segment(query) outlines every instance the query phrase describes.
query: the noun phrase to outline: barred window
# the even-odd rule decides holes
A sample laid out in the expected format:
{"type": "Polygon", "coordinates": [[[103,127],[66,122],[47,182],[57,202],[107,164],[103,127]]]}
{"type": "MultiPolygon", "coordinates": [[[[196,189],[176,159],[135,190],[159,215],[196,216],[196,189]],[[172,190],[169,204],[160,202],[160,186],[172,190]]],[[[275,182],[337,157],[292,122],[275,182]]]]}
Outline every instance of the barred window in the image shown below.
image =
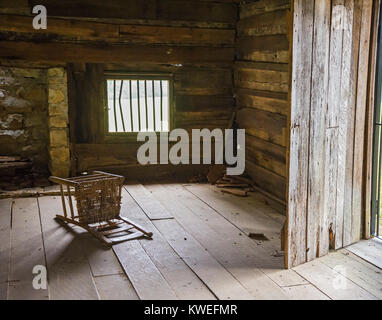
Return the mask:
{"type": "Polygon", "coordinates": [[[139,77],[135,76],[125,77],[106,77],[107,111],[107,133],[135,133],[143,131],[152,132],[166,132],[170,130],[169,126],[170,120],[170,92],[171,80],[167,78],[155,76],[143,76],[139,77]]]}

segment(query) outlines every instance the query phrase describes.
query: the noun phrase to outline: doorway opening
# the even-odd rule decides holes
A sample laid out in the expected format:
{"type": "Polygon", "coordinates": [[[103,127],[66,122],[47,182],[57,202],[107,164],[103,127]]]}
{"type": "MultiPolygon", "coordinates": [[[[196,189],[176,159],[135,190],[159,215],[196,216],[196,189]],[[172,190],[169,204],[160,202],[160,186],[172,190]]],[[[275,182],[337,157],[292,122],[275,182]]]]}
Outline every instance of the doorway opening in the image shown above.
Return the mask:
{"type": "Polygon", "coordinates": [[[371,235],[377,237],[381,237],[382,235],[382,183],[382,40],[381,18],[380,16],[378,35],[377,62],[376,78],[375,97],[374,124],[374,139],[372,177],[372,193],[371,206],[372,210],[371,217],[371,235]]]}

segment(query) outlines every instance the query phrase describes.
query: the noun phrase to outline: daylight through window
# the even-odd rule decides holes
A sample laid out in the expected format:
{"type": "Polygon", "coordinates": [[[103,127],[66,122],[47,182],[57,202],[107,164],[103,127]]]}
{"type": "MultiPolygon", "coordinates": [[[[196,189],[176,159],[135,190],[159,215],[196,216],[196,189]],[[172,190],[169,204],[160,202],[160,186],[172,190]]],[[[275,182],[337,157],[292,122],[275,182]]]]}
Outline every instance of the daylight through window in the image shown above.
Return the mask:
{"type": "Polygon", "coordinates": [[[170,103],[169,86],[169,80],[145,80],[123,79],[107,79],[107,121],[109,133],[128,133],[145,131],[152,132],[164,132],[169,131],[169,107],[170,103]]]}

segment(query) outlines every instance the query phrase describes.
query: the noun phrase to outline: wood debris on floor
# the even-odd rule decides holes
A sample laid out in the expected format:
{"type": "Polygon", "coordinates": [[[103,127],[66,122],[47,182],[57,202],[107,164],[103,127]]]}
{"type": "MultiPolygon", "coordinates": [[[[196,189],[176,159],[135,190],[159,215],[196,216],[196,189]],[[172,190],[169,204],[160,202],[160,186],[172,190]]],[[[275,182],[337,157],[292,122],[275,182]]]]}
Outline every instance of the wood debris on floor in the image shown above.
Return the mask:
{"type": "Polygon", "coordinates": [[[207,175],[207,179],[210,184],[214,185],[221,190],[221,192],[241,197],[247,197],[249,192],[254,192],[255,190],[253,186],[253,181],[249,178],[245,176],[228,176],[226,173],[226,167],[223,165],[213,165],[209,167],[209,171],[207,175]]]}

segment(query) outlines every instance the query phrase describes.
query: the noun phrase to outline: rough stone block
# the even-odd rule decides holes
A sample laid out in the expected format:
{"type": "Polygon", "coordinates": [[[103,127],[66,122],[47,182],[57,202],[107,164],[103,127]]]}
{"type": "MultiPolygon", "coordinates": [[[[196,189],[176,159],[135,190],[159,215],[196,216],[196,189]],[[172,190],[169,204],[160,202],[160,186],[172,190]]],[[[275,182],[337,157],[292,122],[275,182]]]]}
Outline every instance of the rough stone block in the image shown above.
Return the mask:
{"type": "Polygon", "coordinates": [[[26,87],[26,88],[22,94],[22,97],[27,100],[35,102],[35,103],[44,104],[47,102],[47,91],[46,86],[40,85],[33,85],[26,87]]]}
{"type": "Polygon", "coordinates": [[[57,147],[64,146],[62,147],[68,146],[68,139],[67,130],[65,129],[54,129],[50,130],[50,145],[53,149],[53,147],[57,147]]]}
{"type": "Polygon", "coordinates": [[[0,129],[9,130],[15,130],[22,129],[23,125],[23,115],[21,114],[8,114],[5,119],[0,119],[0,129]]]}
{"type": "Polygon", "coordinates": [[[33,105],[30,101],[15,97],[10,96],[6,96],[1,102],[0,100],[0,110],[8,112],[31,112],[32,110],[33,105]]]}
{"type": "Polygon", "coordinates": [[[51,104],[55,104],[66,101],[66,93],[65,93],[62,91],[57,89],[49,88],[48,103],[51,104]]]}
{"type": "Polygon", "coordinates": [[[43,78],[44,69],[38,69],[20,68],[12,68],[13,75],[16,77],[30,78],[35,79],[43,78]]]}
{"type": "Polygon", "coordinates": [[[51,174],[57,176],[62,177],[64,178],[69,176],[70,166],[70,159],[69,148],[62,147],[60,148],[52,148],[49,150],[50,160],[49,166],[51,174]]]}
{"type": "Polygon", "coordinates": [[[60,103],[58,104],[50,104],[49,107],[49,116],[63,115],[67,115],[68,113],[68,105],[65,103],[60,103]]]}
{"type": "Polygon", "coordinates": [[[48,139],[48,131],[46,127],[44,126],[39,126],[37,127],[33,127],[31,131],[31,133],[32,139],[40,141],[43,141],[48,139]]]}
{"type": "Polygon", "coordinates": [[[45,126],[47,117],[47,115],[40,112],[41,113],[35,113],[27,114],[24,120],[24,124],[26,128],[34,127],[39,126],[45,126]]]}
{"type": "Polygon", "coordinates": [[[48,71],[48,76],[49,82],[50,82],[56,79],[62,81],[63,78],[66,79],[66,73],[64,69],[62,68],[49,68],[48,71]]]}
{"type": "Polygon", "coordinates": [[[49,124],[50,128],[67,128],[68,124],[68,120],[67,117],[63,116],[53,116],[49,118],[49,124]]]}

